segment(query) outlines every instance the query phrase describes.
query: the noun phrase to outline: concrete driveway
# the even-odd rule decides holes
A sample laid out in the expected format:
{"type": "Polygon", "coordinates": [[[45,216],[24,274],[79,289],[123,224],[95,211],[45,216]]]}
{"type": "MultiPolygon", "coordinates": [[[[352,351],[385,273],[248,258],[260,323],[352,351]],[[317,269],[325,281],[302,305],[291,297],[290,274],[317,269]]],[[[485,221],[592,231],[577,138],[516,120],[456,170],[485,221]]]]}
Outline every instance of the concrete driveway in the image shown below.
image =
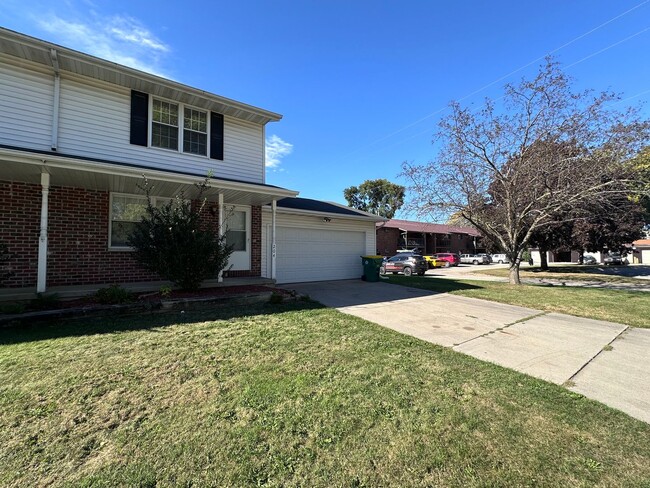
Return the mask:
{"type": "Polygon", "coordinates": [[[356,280],[283,285],[283,287],[311,297],[327,306],[412,336],[561,385],[650,423],[650,329],[631,329],[624,325],[553,313],[545,313],[532,309],[383,283],[370,283],[356,280]]]}

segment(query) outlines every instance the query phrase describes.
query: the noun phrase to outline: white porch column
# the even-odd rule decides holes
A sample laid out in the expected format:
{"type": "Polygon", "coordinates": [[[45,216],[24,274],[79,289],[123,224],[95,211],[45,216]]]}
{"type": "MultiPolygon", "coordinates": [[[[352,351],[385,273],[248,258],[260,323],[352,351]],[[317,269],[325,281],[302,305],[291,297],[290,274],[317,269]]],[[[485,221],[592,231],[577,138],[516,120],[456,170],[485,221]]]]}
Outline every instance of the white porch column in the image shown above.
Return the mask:
{"type": "Polygon", "coordinates": [[[274,281],[276,278],[276,219],[277,201],[275,198],[272,202],[272,211],[271,242],[271,277],[274,281]]]}
{"type": "Polygon", "coordinates": [[[48,239],[48,201],[50,181],[50,175],[42,171],[41,175],[42,195],[41,210],[40,229],[38,251],[37,286],[37,293],[42,293],[46,291],[47,261],[48,239]]]}
{"type": "MultiPolygon", "coordinates": [[[[224,234],[224,198],[222,193],[218,193],[218,229],[219,235],[221,238],[224,234]]],[[[218,282],[223,282],[223,270],[219,272],[218,278],[218,282]]]]}

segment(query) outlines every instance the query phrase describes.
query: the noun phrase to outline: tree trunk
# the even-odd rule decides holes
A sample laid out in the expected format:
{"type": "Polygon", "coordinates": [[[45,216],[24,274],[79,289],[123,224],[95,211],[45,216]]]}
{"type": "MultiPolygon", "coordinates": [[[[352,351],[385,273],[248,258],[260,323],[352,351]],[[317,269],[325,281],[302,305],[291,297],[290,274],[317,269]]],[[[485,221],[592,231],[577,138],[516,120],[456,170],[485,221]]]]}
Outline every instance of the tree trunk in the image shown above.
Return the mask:
{"type": "Polygon", "coordinates": [[[509,270],[509,283],[511,284],[520,285],[521,283],[519,272],[519,261],[511,263],[509,270]]]}
{"type": "Polygon", "coordinates": [[[543,248],[540,247],[539,250],[541,263],[540,268],[543,272],[544,271],[548,270],[548,262],[547,253],[548,255],[547,249],[543,248]]]}

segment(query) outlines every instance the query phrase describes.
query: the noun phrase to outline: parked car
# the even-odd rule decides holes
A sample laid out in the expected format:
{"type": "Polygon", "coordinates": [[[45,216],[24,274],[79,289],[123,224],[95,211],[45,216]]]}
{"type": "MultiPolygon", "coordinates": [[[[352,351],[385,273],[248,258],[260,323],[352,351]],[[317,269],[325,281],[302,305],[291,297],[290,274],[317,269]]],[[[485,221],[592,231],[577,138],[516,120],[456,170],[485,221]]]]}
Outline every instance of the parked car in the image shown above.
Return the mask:
{"type": "Polygon", "coordinates": [[[582,257],[582,264],[587,265],[592,265],[597,264],[597,261],[595,257],[594,256],[586,255],[582,257]]]}
{"type": "Polygon", "coordinates": [[[431,255],[423,255],[419,249],[420,248],[414,248],[412,249],[399,249],[395,252],[398,254],[413,255],[421,255],[427,261],[429,269],[445,266],[445,261],[438,259],[431,255]]]}
{"type": "Polygon", "coordinates": [[[460,264],[460,258],[457,254],[449,253],[437,253],[433,255],[433,258],[440,260],[444,262],[444,267],[457,266],[460,264]]]}
{"type": "Polygon", "coordinates": [[[433,257],[435,256],[429,255],[423,255],[423,257],[427,262],[430,269],[437,268],[445,266],[446,261],[433,257]]]}
{"type": "Polygon", "coordinates": [[[622,257],[621,253],[616,252],[612,252],[607,255],[603,260],[604,264],[607,265],[619,265],[626,264],[626,260],[622,257]]]}
{"type": "Polygon", "coordinates": [[[401,272],[406,276],[410,276],[415,273],[420,276],[424,275],[428,268],[429,267],[427,261],[420,255],[404,252],[391,257],[384,260],[379,271],[381,276],[390,273],[396,274],[401,272]]]}
{"type": "Polygon", "coordinates": [[[475,264],[473,265],[482,264],[489,264],[490,262],[486,255],[470,254],[462,254],[460,257],[460,262],[464,264],[475,264]]]}
{"type": "Polygon", "coordinates": [[[492,255],[492,261],[497,263],[499,264],[510,263],[510,261],[506,254],[501,253],[497,253],[492,255]]]}
{"type": "Polygon", "coordinates": [[[493,261],[492,255],[484,253],[478,254],[480,256],[486,257],[488,261],[488,264],[491,264],[493,261]]]}

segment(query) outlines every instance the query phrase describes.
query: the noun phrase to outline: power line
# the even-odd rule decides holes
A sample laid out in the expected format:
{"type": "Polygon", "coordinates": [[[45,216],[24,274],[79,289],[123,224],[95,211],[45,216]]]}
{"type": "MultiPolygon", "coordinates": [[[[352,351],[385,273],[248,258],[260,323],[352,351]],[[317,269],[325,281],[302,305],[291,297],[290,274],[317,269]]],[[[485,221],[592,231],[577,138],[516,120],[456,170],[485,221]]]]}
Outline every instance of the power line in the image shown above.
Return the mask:
{"type": "MultiPolygon", "coordinates": [[[[456,100],[459,102],[463,101],[502,81],[547,57],[561,50],[613,22],[650,2],[650,0],[645,0],[635,6],[617,15],[573,39],[518,68],[504,75],[474,91],[456,100]]],[[[438,114],[446,110],[449,107],[445,106],[407,125],[388,134],[342,156],[343,159],[362,150],[375,145],[425,121],[438,114]]],[[[567,68],[576,65],[589,58],[597,55],[650,29],[649,27],[631,36],[586,57],[566,67],[567,68]]],[[[396,143],[399,144],[429,131],[429,129],[396,143]]],[[[393,145],[387,147],[395,146],[393,145]]]]}

